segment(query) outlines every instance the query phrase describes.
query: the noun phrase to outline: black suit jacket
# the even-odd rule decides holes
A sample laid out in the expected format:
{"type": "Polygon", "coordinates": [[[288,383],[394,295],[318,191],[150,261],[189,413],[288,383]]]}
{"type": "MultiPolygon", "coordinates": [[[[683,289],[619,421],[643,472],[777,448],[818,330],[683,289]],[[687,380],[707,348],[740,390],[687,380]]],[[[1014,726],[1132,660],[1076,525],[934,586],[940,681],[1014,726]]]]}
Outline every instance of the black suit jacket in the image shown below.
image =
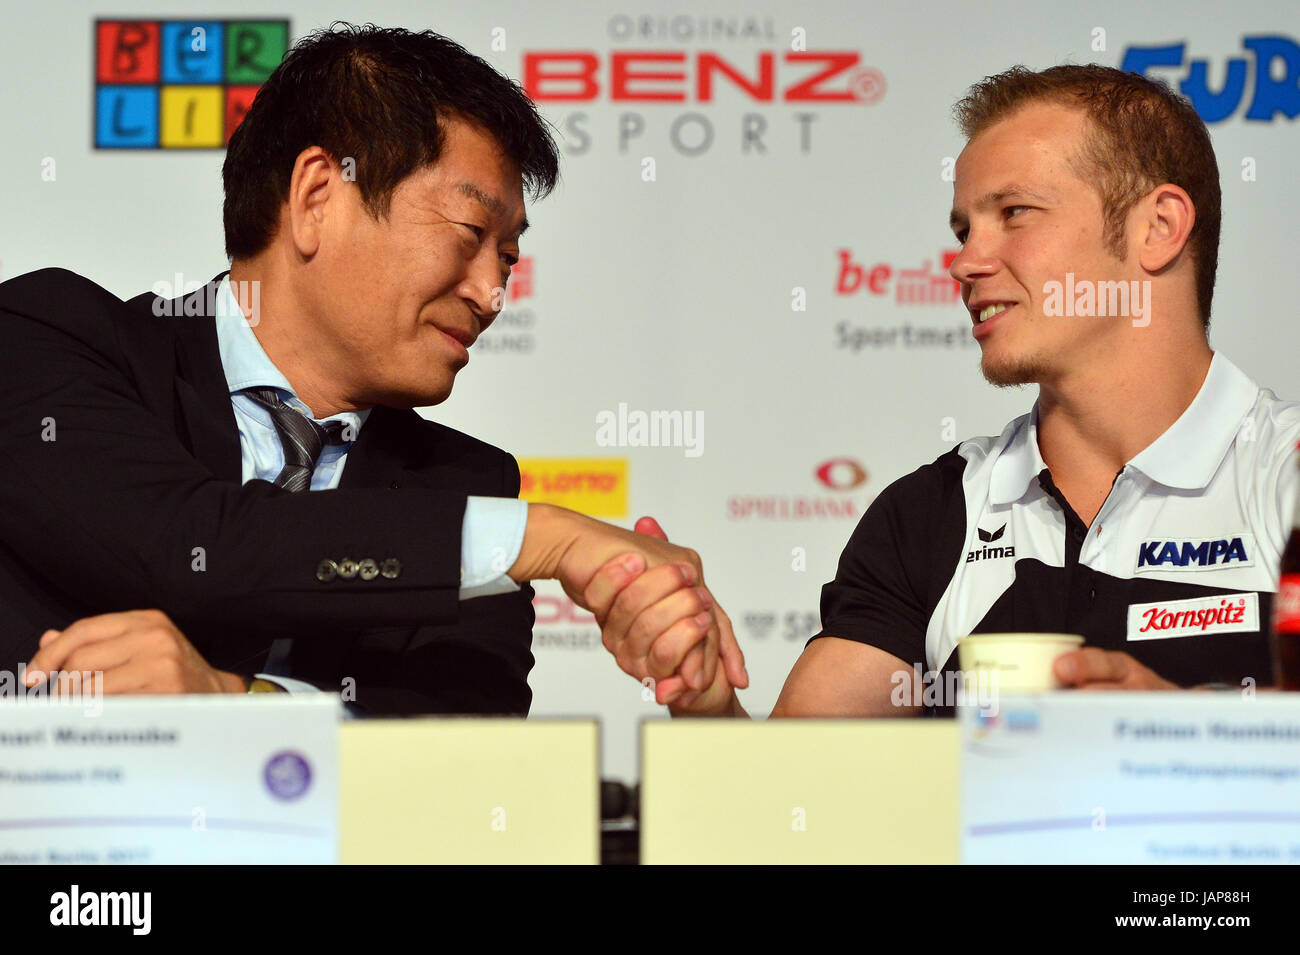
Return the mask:
{"type": "Polygon", "coordinates": [[[210,310],[215,284],[170,302],[148,293],[125,303],[91,281],[66,270],[46,269],[0,283],[0,666],[12,669],[35,653],[40,633],[85,616],[119,610],[159,607],[171,617],[213,667],[249,675],[259,671],[274,638],[293,637],[292,675],[332,690],[352,690],[356,706],[371,713],[528,713],[533,590],[459,602],[461,524],[467,495],[517,497],[520,473],[512,455],[405,409],[374,407],[348,455],[338,490],[293,494],[258,479],[241,485],[241,447],[210,310]],[[322,560],[388,561],[388,575],[318,580],[322,560]]]}

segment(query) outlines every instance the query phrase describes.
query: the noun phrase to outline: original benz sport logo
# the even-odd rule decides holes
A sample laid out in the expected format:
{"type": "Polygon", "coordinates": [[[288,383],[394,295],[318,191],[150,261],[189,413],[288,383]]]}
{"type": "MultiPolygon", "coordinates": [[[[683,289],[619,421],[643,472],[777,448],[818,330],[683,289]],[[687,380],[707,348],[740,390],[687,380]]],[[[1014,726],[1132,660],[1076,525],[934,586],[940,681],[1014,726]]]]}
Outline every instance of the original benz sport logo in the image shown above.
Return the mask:
{"type": "Polygon", "coordinates": [[[1138,546],[1136,572],[1175,571],[1201,571],[1232,567],[1253,567],[1254,541],[1252,534],[1241,535],[1202,539],[1153,539],[1141,541],[1138,546]]]}
{"type": "Polygon", "coordinates": [[[1015,556],[1014,547],[1009,544],[1004,546],[995,544],[1003,538],[1007,525],[1004,523],[992,531],[977,527],[979,540],[986,545],[968,552],[966,562],[975,562],[983,560],[1013,557],[1015,556]]]}

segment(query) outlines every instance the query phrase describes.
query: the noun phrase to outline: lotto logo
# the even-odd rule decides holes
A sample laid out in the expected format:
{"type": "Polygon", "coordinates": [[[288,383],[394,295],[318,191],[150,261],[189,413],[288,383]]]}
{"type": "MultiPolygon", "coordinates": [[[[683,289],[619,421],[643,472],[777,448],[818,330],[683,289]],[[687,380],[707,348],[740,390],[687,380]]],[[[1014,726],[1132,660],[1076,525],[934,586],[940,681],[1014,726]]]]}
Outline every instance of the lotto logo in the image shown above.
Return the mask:
{"type": "Polygon", "coordinates": [[[94,147],[101,149],[223,149],[249,108],[258,89],[279,64],[288,48],[288,20],[97,20],[95,26],[95,88],[94,147]]]}
{"type": "Polygon", "coordinates": [[[597,517],[615,518],[627,515],[628,458],[533,458],[518,460],[521,473],[520,498],[533,503],[550,503],[597,517]]]}

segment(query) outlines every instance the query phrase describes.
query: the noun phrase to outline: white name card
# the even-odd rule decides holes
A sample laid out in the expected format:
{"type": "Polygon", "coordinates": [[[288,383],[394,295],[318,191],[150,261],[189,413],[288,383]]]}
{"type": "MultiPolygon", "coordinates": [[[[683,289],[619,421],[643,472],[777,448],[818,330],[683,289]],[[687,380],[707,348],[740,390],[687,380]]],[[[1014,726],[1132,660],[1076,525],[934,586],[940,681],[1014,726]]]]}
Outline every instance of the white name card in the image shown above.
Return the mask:
{"type": "Polygon", "coordinates": [[[1001,696],[996,714],[962,707],[962,858],[965,863],[1300,863],[1300,694],[1264,692],[1248,698],[1237,692],[1126,693],[1069,691],[1030,696],[1001,696]]]}
{"type": "Polygon", "coordinates": [[[337,855],[339,699],[334,695],[313,696],[248,696],[108,697],[90,704],[42,699],[0,701],[0,864],[243,863],[334,863],[337,855]]]}

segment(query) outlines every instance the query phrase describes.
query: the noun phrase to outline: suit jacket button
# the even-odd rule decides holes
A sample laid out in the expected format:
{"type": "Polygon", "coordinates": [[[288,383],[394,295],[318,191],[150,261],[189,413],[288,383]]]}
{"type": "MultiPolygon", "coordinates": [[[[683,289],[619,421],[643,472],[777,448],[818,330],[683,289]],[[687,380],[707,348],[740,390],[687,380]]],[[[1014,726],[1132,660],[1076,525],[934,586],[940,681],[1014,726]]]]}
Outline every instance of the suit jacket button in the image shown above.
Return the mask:
{"type": "Polygon", "coordinates": [[[372,558],[365,558],[359,562],[359,574],[362,580],[368,581],[373,579],[378,576],[380,572],[377,564],[372,558]]]}
{"type": "Polygon", "coordinates": [[[338,565],[338,574],[341,578],[348,579],[352,579],[356,577],[359,571],[359,564],[350,558],[344,558],[338,565]]]}
{"type": "Polygon", "coordinates": [[[383,577],[387,579],[395,579],[400,576],[402,569],[401,562],[395,558],[387,558],[382,563],[380,570],[383,577]]]}
{"type": "Polygon", "coordinates": [[[390,482],[389,489],[399,489],[400,485],[398,481],[395,480],[390,482]]]}
{"type": "Polygon", "coordinates": [[[338,566],[333,560],[325,559],[318,564],[315,575],[317,580],[324,583],[334,580],[338,572],[338,566]]]}

